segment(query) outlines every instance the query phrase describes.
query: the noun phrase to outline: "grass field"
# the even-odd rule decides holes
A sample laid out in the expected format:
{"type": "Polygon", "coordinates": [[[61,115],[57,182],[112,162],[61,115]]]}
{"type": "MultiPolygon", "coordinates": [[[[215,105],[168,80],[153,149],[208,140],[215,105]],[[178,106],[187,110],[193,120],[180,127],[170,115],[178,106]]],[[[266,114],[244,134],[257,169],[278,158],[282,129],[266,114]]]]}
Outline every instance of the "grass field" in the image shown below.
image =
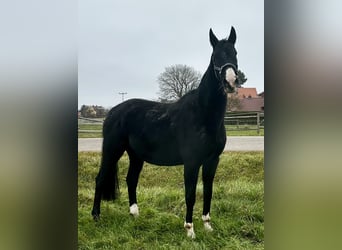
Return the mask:
{"type": "Polygon", "coordinates": [[[100,160],[100,153],[79,153],[78,166],[78,245],[79,249],[178,249],[264,249],[264,174],[263,153],[255,152],[237,152],[222,154],[215,179],[211,213],[213,232],[209,233],[204,231],[203,224],[201,220],[202,206],[202,185],[200,177],[197,189],[196,204],[194,210],[194,227],[197,239],[192,240],[187,237],[183,227],[185,211],[185,206],[183,180],[183,168],[179,166],[175,167],[161,167],[145,164],[139,180],[137,192],[140,215],[137,219],[129,216],[128,198],[125,177],[127,172],[128,158],[125,154],[119,163],[119,173],[121,197],[114,202],[102,202],[101,218],[99,222],[94,222],[90,214],[92,206],[94,189],[94,179],[97,173],[100,160]]]}
{"type": "Polygon", "coordinates": [[[84,124],[78,124],[78,138],[102,138],[102,124],[97,123],[93,124],[91,123],[88,123],[84,124]],[[87,131],[85,132],[80,132],[80,130],[87,131]]]}
{"type": "MultiPolygon", "coordinates": [[[[256,126],[248,126],[240,125],[240,130],[237,130],[237,126],[235,126],[229,125],[231,126],[226,126],[226,131],[228,136],[264,136],[264,129],[260,129],[260,133],[258,135],[256,128],[256,126]],[[252,128],[255,130],[250,130],[248,129],[252,128]]],[[[79,130],[84,130],[88,132],[78,132],[78,138],[101,138],[102,136],[102,124],[79,124],[79,130]]]]}
{"type": "Polygon", "coordinates": [[[259,133],[257,133],[257,131],[254,127],[253,130],[250,130],[249,127],[240,128],[240,130],[237,130],[235,125],[234,128],[229,128],[231,127],[226,126],[226,132],[227,136],[264,136],[264,129],[260,129],[259,133]]]}

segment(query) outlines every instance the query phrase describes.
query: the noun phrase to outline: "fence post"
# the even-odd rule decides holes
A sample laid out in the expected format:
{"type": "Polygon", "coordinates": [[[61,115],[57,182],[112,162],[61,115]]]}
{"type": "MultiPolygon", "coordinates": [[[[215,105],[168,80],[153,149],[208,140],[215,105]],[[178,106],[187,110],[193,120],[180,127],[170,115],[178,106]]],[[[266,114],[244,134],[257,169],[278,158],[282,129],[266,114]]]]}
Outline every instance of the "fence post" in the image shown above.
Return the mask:
{"type": "Polygon", "coordinates": [[[261,113],[257,112],[257,132],[258,136],[260,132],[260,114],[261,113]]]}

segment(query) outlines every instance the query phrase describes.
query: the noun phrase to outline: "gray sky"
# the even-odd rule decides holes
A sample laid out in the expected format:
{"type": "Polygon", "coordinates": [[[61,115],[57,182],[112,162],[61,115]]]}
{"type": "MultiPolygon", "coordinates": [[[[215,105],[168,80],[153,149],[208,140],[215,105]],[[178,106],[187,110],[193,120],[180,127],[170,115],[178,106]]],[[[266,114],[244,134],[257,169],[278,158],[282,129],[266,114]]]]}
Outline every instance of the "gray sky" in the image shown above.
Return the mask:
{"type": "Polygon", "coordinates": [[[165,1],[149,0],[139,1],[128,0],[122,1],[114,0],[84,0],[79,2],[79,47],[78,68],[79,72],[78,91],[78,105],[100,105],[106,107],[113,107],[122,101],[119,92],[128,92],[124,99],[137,98],[156,100],[158,97],[157,93],[159,90],[157,80],[158,75],[164,71],[165,67],[176,64],[186,64],[203,73],[208,67],[212,50],[209,41],[209,28],[212,28],[218,39],[227,38],[232,24],[235,28],[237,33],[236,48],[238,52],[238,59],[239,67],[245,74],[248,79],[244,87],[256,87],[258,92],[264,91],[264,2],[260,0],[232,1],[226,0],[187,0],[169,0],[165,1]]]}

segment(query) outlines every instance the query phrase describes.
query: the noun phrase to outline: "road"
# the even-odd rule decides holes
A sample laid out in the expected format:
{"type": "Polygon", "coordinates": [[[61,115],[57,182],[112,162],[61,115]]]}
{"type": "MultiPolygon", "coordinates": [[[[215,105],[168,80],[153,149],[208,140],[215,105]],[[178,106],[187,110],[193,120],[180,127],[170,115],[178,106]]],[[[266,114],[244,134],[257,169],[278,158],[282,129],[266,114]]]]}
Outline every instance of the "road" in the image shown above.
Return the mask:
{"type": "MultiPolygon", "coordinates": [[[[227,137],[227,142],[224,151],[264,151],[264,136],[229,136],[231,137],[227,137]]],[[[102,142],[102,138],[82,138],[78,139],[78,150],[79,152],[86,151],[93,151],[97,152],[101,151],[102,142]]]]}

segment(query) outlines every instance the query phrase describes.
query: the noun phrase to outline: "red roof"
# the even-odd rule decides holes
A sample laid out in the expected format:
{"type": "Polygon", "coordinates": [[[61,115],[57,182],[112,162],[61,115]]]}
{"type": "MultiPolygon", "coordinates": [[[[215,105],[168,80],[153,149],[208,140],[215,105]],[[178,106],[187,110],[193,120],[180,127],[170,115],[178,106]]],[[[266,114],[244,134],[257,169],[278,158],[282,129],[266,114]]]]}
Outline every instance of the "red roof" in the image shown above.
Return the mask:
{"type": "Polygon", "coordinates": [[[244,98],[254,98],[258,97],[257,93],[256,88],[239,88],[238,87],[237,92],[239,99],[244,98]]]}

